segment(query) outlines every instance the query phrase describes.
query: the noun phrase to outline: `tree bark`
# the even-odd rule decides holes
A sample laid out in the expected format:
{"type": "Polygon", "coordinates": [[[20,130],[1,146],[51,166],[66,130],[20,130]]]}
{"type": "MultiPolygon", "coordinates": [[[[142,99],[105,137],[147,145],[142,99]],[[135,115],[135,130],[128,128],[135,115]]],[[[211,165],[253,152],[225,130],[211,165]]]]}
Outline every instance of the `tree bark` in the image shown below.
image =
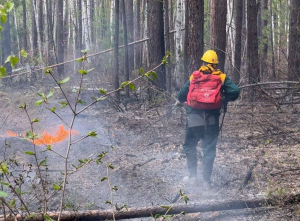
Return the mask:
{"type": "Polygon", "coordinates": [[[11,35],[10,30],[11,32],[10,21],[10,16],[11,15],[7,14],[7,20],[3,26],[3,29],[1,34],[2,50],[2,63],[5,68],[6,68],[6,73],[7,75],[11,74],[12,70],[12,68],[10,62],[4,63],[6,61],[7,57],[11,55],[12,54],[11,39],[11,35]]]}
{"type": "Polygon", "coordinates": [[[226,44],[226,36],[227,6],[227,0],[213,0],[213,4],[212,17],[213,21],[212,22],[212,47],[215,49],[218,56],[219,61],[218,68],[222,69],[223,71],[225,66],[226,44]]]}
{"type": "Polygon", "coordinates": [[[257,7],[256,0],[247,0],[247,16],[248,30],[247,34],[248,40],[247,44],[248,60],[249,64],[248,67],[249,79],[249,83],[256,83],[260,81],[259,61],[258,56],[258,49],[257,28],[257,7]]]}
{"type": "MultiPolygon", "coordinates": [[[[133,8],[133,0],[125,0],[126,4],[125,3],[126,15],[127,33],[128,41],[126,41],[130,43],[134,41],[134,22],[133,15],[134,17],[133,8]]],[[[134,68],[134,48],[133,46],[129,46],[128,49],[128,60],[129,70],[129,74],[130,76],[134,68]]]]}
{"type": "Polygon", "coordinates": [[[189,53],[189,68],[188,73],[192,73],[192,71],[200,69],[199,68],[201,63],[200,62],[200,58],[202,57],[204,49],[204,38],[203,40],[204,34],[204,3],[203,1],[193,0],[189,0],[189,28],[188,32],[189,38],[189,45],[188,49],[189,53]]]}
{"type": "MultiPolygon", "coordinates": [[[[63,15],[64,11],[63,10],[63,0],[58,0],[56,19],[56,32],[56,42],[58,53],[58,62],[60,63],[64,62],[64,29],[63,22],[64,24],[63,15]]],[[[64,72],[64,65],[60,65],[59,67],[58,65],[58,72],[60,76],[63,76],[64,72]]]]}
{"type": "MultiPolygon", "coordinates": [[[[164,0],[164,13],[165,37],[165,50],[168,52],[170,52],[170,43],[169,26],[169,6],[168,1],[170,0],[164,0]]],[[[169,93],[171,93],[171,69],[169,64],[166,68],[166,88],[169,93]]],[[[170,59],[168,59],[167,62],[170,63],[170,59]]]]}
{"type": "MultiPolygon", "coordinates": [[[[137,0],[136,3],[136,20],[135,37],[135,41],[140,40],[142,36],[141,35],[141,0],[137,0]]],[[[141,45],[139,44],[135,46],[134,45],[135,53],[135,69],[139,69],[142,66],[141,61],[142,60],[141,55],[141,45]]]]}
{"type": "Polygon", "coordinates": [[[23,45],[25,50],[28,50],[27,32],[27,19],[26,10],[27,12],[26,5],[26,0],[22,0],[23,17],[23,45]]]}
{"type": "MultiPolygon", "coordinates": [[[[115,77],[114,82],[115,89],[118,89],[119,87],[119,0],[115,0],[115,23],[114,40],[114,47],[115,45],[114,54],[114,73],[115,77]]],[[[119,90],[116,94],[116,99],[117,97],[118,102],[120,102],[120,95],[119,90]]]]}
{"type": "Polygon", "coordinates": [[[189,60],[188,50],[189,44],[189,10],[189,0],[185,0],[185,27],[184,48],[184,81],[186,82],[189,78],[190,73],[189,72],[188,68],[189,60]]]}
{"type": "MultiPolygon", "coordinates": [[[[147,0],[148,7],[148,11],[147,16],[148,16],[149,40],[149,56],[150,68],[154,68],[156,66],[161,63],[162,60],[165,55],[164,36],[164,32],[163,9],[163,4],[164,3],[159,0],[147,0]]],[[[166,89],[166,79],[165,66],[162,66],[157,70],[160,88],[166,89]]]]}
{"type": "Polygon", "coordinates": [[[300,1],[296,0],[291,0],[290,22],[289,35],[289,47],[288,62],[289,70],[288,79],[291,80],[295,80],[299,81],[300,79],[300,44],[299,46],[300,39],[300,35],[299,31],[300,27],[300,1]]]}
{"type": "Polygon", "coordinates": [[[175,27],[175,43],[176,41],[175,48],[175,64],[174,77],[175,81],[174,81],[176,89],[178,86],[183,84],[183,80],[182,59],[182,8],[183,10],[182,0],[177,0],[176,8],[177,8],[176,18],[175,27]]]}
{"type": "Polygon", "coordinates": [[[242,54],[241,55],[242,49],[242,36],[243,16],[243,1],[237,0],[235,0],[234,5],[235,3],[235,45],[234,62],[234,66],[235,64],[233,75],[232,77],[232,81],[235,83],[239,83],[240,79],[241,64],[241,60],[242,54]]]}
{"type": "MultiPolygon", "coordinates": [[[[127,23],[128,20],[127,19],[126,11],[125,0],[122,0],[123,19],[124,39],[125,52],[124,61],[125,80],[128,81],[129,81],[130,76],[129,71],[129,50],[128,46],[127,23]]],[[[127,87],[125,88],[126,92],[126,97],[130,97],[129,91],[129,87],[127,87]]]]}
{"type": "Polygon", "coordinates": [[[31,0],[31,7],[32,11],[31,9],[32,16],[31,14],[32,18],[31,20],[32,22],[32,28],[31,26],[32,34],[32,49],[34,56],[38,51],[38,38],[37,27],[36,20],[35,16],[36,18],[35,9],[34,11],[36,3],[35,0],[31,0]]]}

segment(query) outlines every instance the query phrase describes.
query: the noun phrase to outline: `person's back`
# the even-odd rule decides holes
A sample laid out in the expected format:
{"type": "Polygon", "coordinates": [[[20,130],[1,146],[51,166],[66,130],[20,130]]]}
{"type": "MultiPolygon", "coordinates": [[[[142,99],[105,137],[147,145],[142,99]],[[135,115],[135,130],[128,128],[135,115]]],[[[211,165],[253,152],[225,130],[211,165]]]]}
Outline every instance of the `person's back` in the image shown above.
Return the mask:
{"type": "Polygon", "coordinates": [[[218,93],[221,92],[222,102],[225,103],[236,100],[239,95],[239,88],[223,73],[219,70],[215,70],[218,63],[218,58],[215,52],[210,50],[205,52],[202,58],[203,64],[200,69],[192,74],[189,80],[181,89],[178,95],[178,99],[180,103],[186,102],[187,121],[185,141],[184,140],[183,148],[187,158],[187,165],[189,173],[189,180],[193,182],[197,180],[197,145],[200,139],[202,140],[202,144],[203,156],[202,160],[203,178],[205,185],[210,185],[210,181],[214,160],[216,156],[216,148],[219,131],[219,119],[221,107],[220,99],[218,93]],[[215,82],[206,82],[212,79],[215,82]]]}

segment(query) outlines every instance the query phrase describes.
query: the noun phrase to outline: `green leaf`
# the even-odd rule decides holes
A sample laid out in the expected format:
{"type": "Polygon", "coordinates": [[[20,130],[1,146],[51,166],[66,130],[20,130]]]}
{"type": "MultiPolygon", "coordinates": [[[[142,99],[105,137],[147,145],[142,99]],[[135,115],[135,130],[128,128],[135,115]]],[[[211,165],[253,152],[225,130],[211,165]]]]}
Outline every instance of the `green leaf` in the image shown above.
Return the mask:
{"type": "Polygon", "coordinates": [[[0,191],[0,197],[8,197],[8,194],[6,192],[2,191],[0,191]]]}
{"type": "Polygon", "coordinates": [[[13,207],[14,206],[16,201],[15,200],[14,198],[9,204],[9,206],[13,207]]]}
{"type": "Polygon", "coordinates": [[[105,204],[110,204],[111,205],[112,204],[111,201],[106,201],[105,204]]]}
{"type": "Polygon", "coordinates": [[[91,72],[91,71],[95,69],[93,68],[86,70],[87,73],[91,72]]]}
{"type": "Polygon", "coordinates": [[[36,118],[32,120],[32,123],[38,122],[40,121],[36,118]]]}
{"type": "Polygon", "coordinates": [[[7,186],[11,185],[9,183],[2,181],[0,181],[1,185],[7,186]]]}
{"type": "Polygon", "coordinates": [[[130,81],[126,81],[122,83],[120,87],[123,88],[127,85],[131,83],[130,81]]]}
{"type": "Polygon", "coordinates": [[[53,113],[55,113],[56,107],[53,107],[49,110],[53,113]]]}
{"type": "Polygon", "coordinates": [[[80,99],[79,98],[78,103],[79,103],[83,105],[87,103],[85,102],[80,99]]]}
{"type": "Polygon", "coordinates": [[[47,145],[47,150],[51,150],[51,145],[47,145]]]}
{"type": "Polygon", "coordinates": [[[72,88],[72,92],[76,93],[77,91],[78,90],[74,88],[73,90],[72,88]]]}
{"type": "Polygon", "coordinates": [[[10,56],[12,55],[8,56],[5,62],[6,63],[10,62],[12,56],[10,56]]]}
{"type": "Polygon", "coordinates": [[[54,90],[52,88],[49,93],[46,97],[49,98],[53,96],[54,92],[54,90]]]}
{"type": "Polygon", "coordinates": [[[5,23],[7,20],[7,15],[3,14],[1,14],[0,19],[1,23],[4,24],[5,24],[5,23]]]}
{"type": "Polygon", "coordinates": [[[12,56],[10,60],[12,68],[15,68],[16,64],[20,63],[19,62],[19,58],[15,56],[13,56],[13,58],[12,56]]]}
{"type": "Polygon", "coordinates": [[[2,26],[0,26],[0,33],[2,30],[2,26]]]}
{"type": "Polygon", "coordinates": [[[107,177],[103,177],[101,180],[101,182],[102,182],[108,179],[107,177]]]}
{"type": "Polygon", "coordinates": [[[61,104],[61,108],[63,108],[69,104],[65,101],[61,101],[63,102],[58,102],[61,104]]]}
{"type": "Polygon", "coordinates": [[[38,106],[42,104],[43,102],[44,104],[44,100],[39,100],[35,103],[36,105],[37,106],[38,106]]]}
{"type": "Polygon", "coordinates": [[[58,82],[59,86],[60,85],[64,84],[69,81],[70,77],[68,77],[58,82]]]}
{"type": "Polygon", "coordinates": [[[152,70],[149,74],[151,75],[153,79],[157,79],[157,74],[153,71],[152,70]]]}
{"type": "Polygon", "coordinates": [[[105,95],[107,94],[107,90],[102,88],[98,90],[101,91],[99,92],[105,95]]]}
{"type": "Polygon", "coordinates": [[[87,74],[87,71],[85,70],[79,70],[78,72],[83,75],[87,74]]]}
{"type": "Polygon", "coordinates": [[[110,169],[114,169],[114,166],[110,163],[108,166],[110,169]]]}
{"type": "Polygon", "coordinates": [[[53,189],[56,190],[60,190],[61,188],[61,186],[56,184],[53,184],[53,189]]]}
{"type": "Polygon", "coordinates": [[[6,75],[6,68],[2,66],[0,66],[0,78],[7,76],[6,75]]]}
{"type": "Polygon", "coordinates": [[[15,188],[16,193],[19,195],[23,194],[22,193],[20,188],[15,188]]]}
{"type": "Polygon", "coordinates": [[[84,61],[84,57],[82,57],[80,58],[75,61],[80,62],[84,61]]]}
{"type": "Polygon", "coordinates": [[[50,216],[46,214],[42,215],[44,216],[45,220],[50,221],[56,221],[50,217],[50,216]]]}
{"type": "Polygon", "coordinates": [[[51,74],[52,69],[51,71],[51,69],[46,69],[45,72],[45,74],[51,74]]]}
{"type": "Polygon", "coordinates": [[[42,160],[39,164],[39,166],[47,166],[46,163],[46,159],[42,160]]]}
{"type": "Polygon", "coordinates": [[[1,164],[0,171],[1,173],[0,174],[4,173],[2,174],[7,174],[8,172],[8,168],[6,164],[2,163],[1,164]]]}
{"type": "Polygon", "coordinates": [[[86,135],[89,136],[96,137],[97,136],[97,132],[95,131],[91,131],[86,135]]]}
{"type": "Polygon", "coordinates": [[[32,151],[25,151],[25,154],[30,155],[34,155],[34,152],[32,151]]]}
{"type": "Polygon", "coordinates": [[[136,87],[135,86],[133,83],[130,83],[129,86],[130,89],[134,91],[136,87]]]}
{"type": "Polygon", "coordinates": [[[14,3],[10,1],[7,1],[4,6],[7,11],[7,12],[11,11],[14,6],[14,3]]]}
{"type": "Polygon", "coordinates": [[[143,68],[141,66],[140,71],[142,75],[145,75],[145,72],[143,68]]]}
{"type": "Polygon", "coordinates": [[[25,58],[27,58],[28,54],[27,53],[23,48],[20,53],[21,56],[25,58]]]}

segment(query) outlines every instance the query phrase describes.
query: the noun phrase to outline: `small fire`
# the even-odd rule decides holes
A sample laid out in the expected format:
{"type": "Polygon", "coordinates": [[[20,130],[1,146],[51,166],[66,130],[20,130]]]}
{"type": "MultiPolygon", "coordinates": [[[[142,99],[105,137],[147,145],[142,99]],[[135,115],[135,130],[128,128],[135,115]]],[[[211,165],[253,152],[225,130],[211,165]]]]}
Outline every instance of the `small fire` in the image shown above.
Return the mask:
{"type": "MultiPolygon", "coordinates": [[[[65,130],[64,126],[63,125],[59,125],[58,130],[54,135],[51,134],[45,130],[44,130],[42,134],[39,138],[33,140],[29,140],[32,142],[36,145],[52,145],[52,144],[60,142],[66,139],[70,133],[69,130],[65,130]]],[[[7,136],[12,137],[25,137],[25,135],[15,133],[15,132],[10,131],[6,131],[7,136]]],[[[72,130],[71,131],[71,135],[78,135],[79,133],[78,131],[72,130]]],[[[1,137],[3,137],[2,135],[1,137]]]]}

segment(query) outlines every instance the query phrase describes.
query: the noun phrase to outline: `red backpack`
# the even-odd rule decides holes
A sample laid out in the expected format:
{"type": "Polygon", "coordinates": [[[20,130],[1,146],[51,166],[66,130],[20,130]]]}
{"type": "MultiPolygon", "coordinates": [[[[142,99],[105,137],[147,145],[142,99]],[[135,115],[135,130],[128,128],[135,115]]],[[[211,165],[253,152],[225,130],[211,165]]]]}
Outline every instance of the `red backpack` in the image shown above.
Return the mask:
{"type": "Polygon", "coordinates": [[[196,109],[211,110],[216,109],[220,109],[221,107],[221,90],[222,82],[221,78],[217,75],[211,74],[204,74],[199,71],[194,71],[193,74],[193,78],[190,82],[189,91],[187,97],[187,102],[188,106],[189,106],[196,109]]]}

